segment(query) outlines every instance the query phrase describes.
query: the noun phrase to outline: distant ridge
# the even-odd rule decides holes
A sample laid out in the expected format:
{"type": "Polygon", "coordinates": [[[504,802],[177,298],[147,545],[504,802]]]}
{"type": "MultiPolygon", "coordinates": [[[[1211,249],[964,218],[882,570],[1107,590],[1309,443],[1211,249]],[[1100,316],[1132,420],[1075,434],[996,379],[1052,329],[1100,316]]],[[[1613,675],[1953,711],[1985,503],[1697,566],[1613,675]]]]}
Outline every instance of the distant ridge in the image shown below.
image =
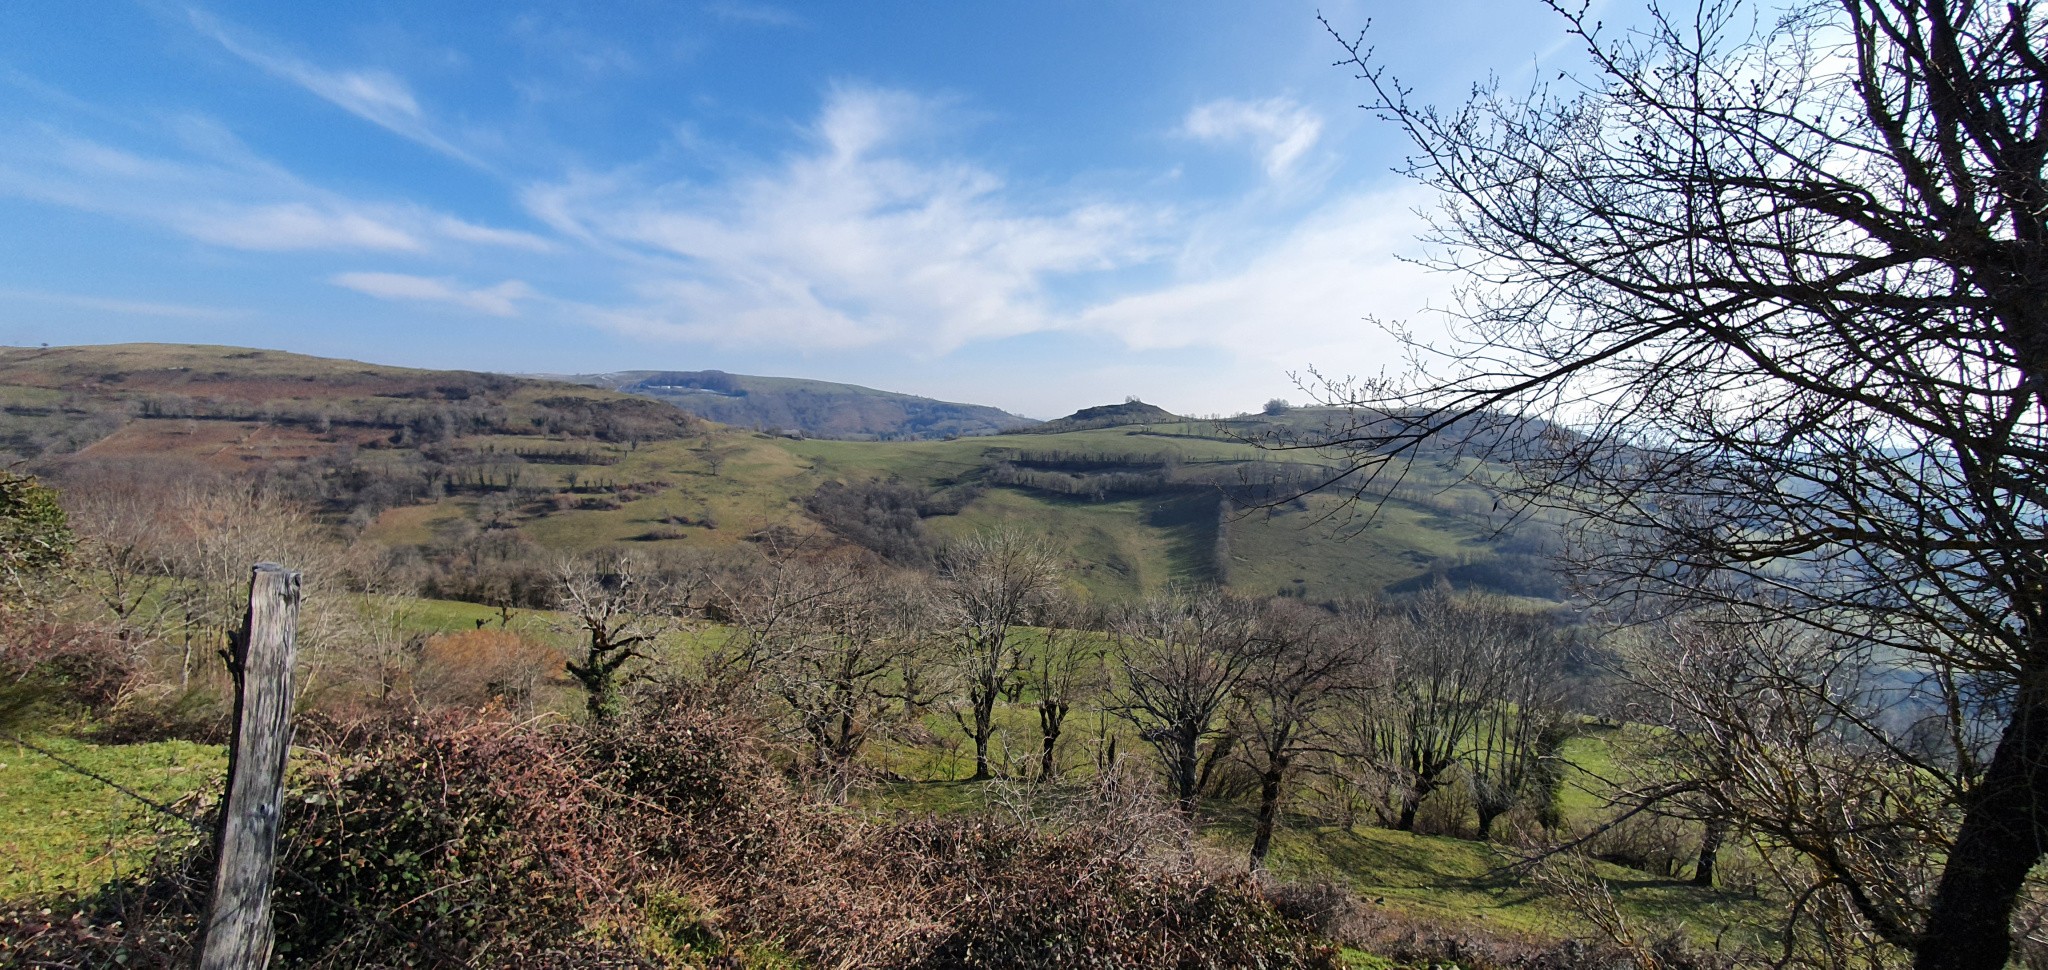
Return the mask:
{"type": "Polygon", "coordinates": [[[1154,405],[1134,399],[1119,404],[1097,406],[1082,409],[1068,416],[1043,423],[1029,430],[1035,432],[1053,433],[1130,425],[1178,423],[1187,419],[1154,405]]]}
{"type": "Polygon", "coordinates": [[[995,434],[1030,428],[1039,422],[992,407],[948,402],[854,385],[803,379],[754,376],[710,371],[629,371],[605,374],[568,376],[561,379],[663,401],[704,419],[735,426],[774,432],[796,432],[812,437],[848,439],[914,440],[995,434]]]}

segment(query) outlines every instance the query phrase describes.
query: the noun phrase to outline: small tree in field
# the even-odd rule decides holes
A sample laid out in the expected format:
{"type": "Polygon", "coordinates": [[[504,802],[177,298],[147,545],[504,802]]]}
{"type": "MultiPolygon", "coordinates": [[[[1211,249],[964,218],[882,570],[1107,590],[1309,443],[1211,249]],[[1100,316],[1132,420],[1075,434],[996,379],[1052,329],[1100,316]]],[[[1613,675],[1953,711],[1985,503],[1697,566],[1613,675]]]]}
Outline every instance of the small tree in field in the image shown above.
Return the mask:
{"type": "Polygon", "coordinates": [[[1014,531],[1000,531],[973,536],[947,549],[941,560],[940,604],[952,630],[950,656],[966,694],[967,714],[955,713],[975,744],[975,781],[991,777],[989,754],[996,705],[1023,666],[1019,635],[1025,622],[1058,588],[1058,561],[1046,543],[1014,531]]]}
{"type": "Polygon", "coordinates": [[[1229,708],[1229,722],[1239,742],[1234,750],[1260,777],[1260,803],[1250,855],[1252,866],[1262,866],[1272,841],[1286,786],[1302,757],[1336,749],[1332,716],[1349,693],[1356,689],[1373,647],[1361,637],[1368,631],[1343,624],[1328,612],[1291,601],[1277,600],[1266,604],[1258,634],[1265,647],[1257,652],[1236,690],[1236,702],[1229,708]]]}
{"type": "Polygon", "coordinates": [[[1052,781],[1058,774],[1057,751],[1068,717],[1076,705],[1106,689],[1104,646],[1087,618],[1077,615],[1079,609],[1071,602],[1057,601],[1041,614],[1042,638],[1028,660],[1021,676],[1036,700],[1041,742],[1039,780],[1052,781]]]}
{"type": "Polygon", "coordinates": [[[1158,594],[1126,609],[1112,626],[1113,654],[1123,673],[1123,684],[1112,702],[1114,712],[1132,723],[1160,756],[1171,788],[1185,817],[1193,819],[1199,796],[1199,766],[1205,743],[1223,728],[1222,714],[1234,691],[1259,658],[1264,645],[1259,635],[1256,610],[1249,604],[1217,590],[1158,594]]]}
{"type": "Polygon", "coordinates": [[[566,670],[586,692],[586,709],[593,720],[608,720],[621,712],[625,667],[630,661],[646,656],[640,648],[673,624],[682,611],[680,591],[652,575],[647,563],[638,556],[620,553],[583,560],[563,560],[555,566],[556,594],[560,605],[586,639],[582,659],[567,662],[566,670]]]}

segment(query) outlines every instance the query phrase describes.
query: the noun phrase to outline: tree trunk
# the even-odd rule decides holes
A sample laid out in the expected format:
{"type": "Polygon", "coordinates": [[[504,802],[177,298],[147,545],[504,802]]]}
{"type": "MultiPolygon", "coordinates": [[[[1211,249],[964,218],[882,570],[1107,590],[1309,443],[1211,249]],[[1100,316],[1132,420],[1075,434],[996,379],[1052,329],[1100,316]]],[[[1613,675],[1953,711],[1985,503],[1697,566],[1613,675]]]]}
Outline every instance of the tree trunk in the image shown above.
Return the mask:
{"type": "Polygon", "coordinates": [[[1478,841],[1484,842],[1489,840],[1491,827],[1500,816],[1506,813],[1501,808],[1490,806],[1482,802],[1475,810],[1477,817],[1477,837],[1478,841]]]}
{"type": "Polygon", "coordinates": [[[1404,796],[1397,819],[1395,828],[1400,831],[1413,832],[1420,801],[1419,796],[1404,796]]]}
{"type": "Polygon", "coordinates": [[[855,722],[851,714],[842,711],[838,720],[838,734],[834,744],[834,759],[841,764],[851,764],[857,751],[855,722]]]}
{"type": "Polygon", "coordinates": [[[1175,794],[1182,810],[1192,822],[1196,809],[1199,789],[1198,780],[1198,737],[1183,737],[1178,739],[1174,769],[1175,794]]]}
{"type": "Polygon", "coordinates": [[[1713,887],[1719,851],[1725,840],[1728,828],[1727,821],[1717,816],[1706,821],[1699,849],[1694,873],[1690,881],[1693,886],[1713,887]]]}
{"type": "Polygon", "coordinates": [[[1068,708],[1068,704],[1042,700],[1039,705],[1042,739],[1042,747],[1040,763],[1040,781],[1051,781],[1056,774],[1055,749],[1068,708]]]}
{"type": "Polygon", "coordinates": [[[1262,774],[1260,794],[1261,798],[1254,839],[1250,851],[1252,868],[1261,868],[1270,848],[1278,814],[1284,766],[1277,766],[1262,774]]]}
{"type": "Polygon", "coordinates": [[[995,694],[991,692],[979,693],[970,699],[974,709],[973,739],[975,744],[976,759],[975,771],[970,781],[982,781],[992,777],[989,758],[989,742],[993,732],[992,718],[995,694]]]}
{"type": "Polygon", "coordinates": [[[2023,672],[2022,694],[1985,775],[1966,801],[1966,812],[1931,903],[1929,915],[1916,951],[1915,970],[2002,970],[2011,955],[2011,914],[2026,875],[2043,854],[2043,836],[2048,833],[2048,684],[2041,683],[2042,671],[2023,672]]]}

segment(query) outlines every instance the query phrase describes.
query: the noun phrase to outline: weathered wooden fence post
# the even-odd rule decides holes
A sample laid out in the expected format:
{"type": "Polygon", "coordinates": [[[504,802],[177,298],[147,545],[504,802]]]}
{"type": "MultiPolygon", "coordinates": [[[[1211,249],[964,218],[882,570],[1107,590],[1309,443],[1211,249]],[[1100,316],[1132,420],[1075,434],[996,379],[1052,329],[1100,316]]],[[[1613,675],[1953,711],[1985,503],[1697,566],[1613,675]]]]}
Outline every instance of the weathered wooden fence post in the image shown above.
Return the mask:
{"type": "Polygon", "coordinates": [[[300,574],[272,562],[253,566],[248,615],[242,632],[234,644],[231,668],[237,688],[234,738],[229,757],[228,789],[218,834],[219,858],[199,963],[200,970],[253,970],[267,966],[273,944],[271,891],[285,767],[292,736],[293,671],[300,592],[300,574]]]}

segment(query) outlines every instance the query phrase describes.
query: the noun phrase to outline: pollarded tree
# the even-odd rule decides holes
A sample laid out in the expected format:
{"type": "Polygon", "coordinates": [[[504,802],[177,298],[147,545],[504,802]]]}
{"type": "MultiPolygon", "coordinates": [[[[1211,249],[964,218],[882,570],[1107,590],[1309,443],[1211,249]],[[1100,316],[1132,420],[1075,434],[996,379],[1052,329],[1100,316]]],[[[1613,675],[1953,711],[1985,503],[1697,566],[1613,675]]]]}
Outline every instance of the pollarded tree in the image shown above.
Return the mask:
{"type": "Polygon", "coordinates": [[[1069,716],[1076,705],[1106,689],[1105,645],[1095,630],[1101,625],[1098,617],[1082,615],[1080,606],[1064,599],[1055,599],[1037,618],[1041,630],[1035,648],[1029,651],[1020,677],[1034,698],[1040,726],[1040,752],[1039,781],[1051,781],[1058,775],[1057,752],[1069,716]]]}
{"type": "Polygon", "coordinates": [[[952,631],[949,656],[966,694],[967,714],[955,713],[975,744],[975,781],[991,777],[989,754],[996,705],[1024,664],[1019,635],[1028,618],[1059,588],[1058,559],[1045,542],[1010,529],[974,535],[947,548],[941,556],[940,609],[952,631]]]}
{"type": "Polygon", "coordinates": [[[1552,0],[1593,67],[1567,91],[1512,95],[1492,86],[1448,113],[1414,103],[1359,44],[1349,48],[1378,110],[1413,141],[1412,175],[1443,193],[1430,260],[1464,278],[1454,313],[1459,338],[1419,380],[1338,390],[1369,419],[1336,440],[1365,475],[1430,436],[1493,426],[1471,441],[1514,469],[1498,483],[1596,526],[1603,535],[1575,570],[1610,595],[1685,603],[1745,601],[1853,643],[1878,643],[2006,685],[1997,751],[1970,782],[1938,886],[1894,920],[1883,907],[1859,906],[1860,915],[1923,968],[2001,968],[2010,954],[2012,909],[2026,876],[2048,848],[2048,494],[2039,470],[2048,466],[2048,38],[2035,0],[1831,0],[1775,6],[1735,2],[1653,6],[1643,28],[1604,36],[1582,6],[1552,0]]]}
{"type": "Polygon", "coordinates": [[[1491,696],[1486,698],[1464,758],[1467,778],[1472,789],[1479,838],[1490,838],[1495,821],[1518,806],[1530,805],[1545,828],[1554,828],[1557,820],[1553,804],[1562,780],[1562,747],[1570,734],[1563,704],[1569,687],[1564,671],[1570,635],[1545,614],[1500,610],[1476,661],[1494,671],[1491,696]]]}
{"type": "Polygon", "coordinates": [[[1457,769],[1472,750],[1476,734],[1504,700],[1513,676],[1509,645],[1515,645],[1513,616],[1497,603],[1453,593],[1440,586],[1421,594],[1402,615],[1381,616],[1375,622],[1394,627],[1377,633],[1381,639],[1394,641],[1387,649],[1386,687],[1361,698],[1355,713],[1354,753],[1386,775],[1396,828],[1412,832],[1424,800],[1457,779],[1457,769]]]}
{"type": "Polygon", "coordinates": [[[1285,789],[1302,758],[1337,749],[1336,713],[1342,702],[1366,684],[1363,675],[1377,650],[1377,626],[1344,622],[1348,618],[1289,600],[1272,600],[1263,607],[1258,635],[1263,644],[1239,683],[1228,715],[1238,755],[1259,776],[1260,802],[1250,856],[1252,866],[1262,866],[1271,845],[1285,789]]]}
{"type": "Polygon", "coordinates": [[[1140,729],[1141,736],[1160,754],[1171,788],[1185,816],[1193,818],[1199,795],[1199,766],[1204,744],[1223,728],[1222,713],[1239,684],[1266,648],[1252,604],[1215,590],[1160,593],[1127,608],[1112,626],[1113,654],[1124,677],[1111,709],[1140,729]]]}
{"type": "Polygon", "coordinates": [[[642,649],[684,614],[684,592],[654,573],[642,557],[628,553],[614,553],[581,560],[563,559],[555,565],[557,603],[586,641],[583,659],[566,663],[566,670],[586,692],[586,709],[593,720],[608,720],[621,712],[623,705],[624,668],[630,661],[647,656],[642,649]]]}

